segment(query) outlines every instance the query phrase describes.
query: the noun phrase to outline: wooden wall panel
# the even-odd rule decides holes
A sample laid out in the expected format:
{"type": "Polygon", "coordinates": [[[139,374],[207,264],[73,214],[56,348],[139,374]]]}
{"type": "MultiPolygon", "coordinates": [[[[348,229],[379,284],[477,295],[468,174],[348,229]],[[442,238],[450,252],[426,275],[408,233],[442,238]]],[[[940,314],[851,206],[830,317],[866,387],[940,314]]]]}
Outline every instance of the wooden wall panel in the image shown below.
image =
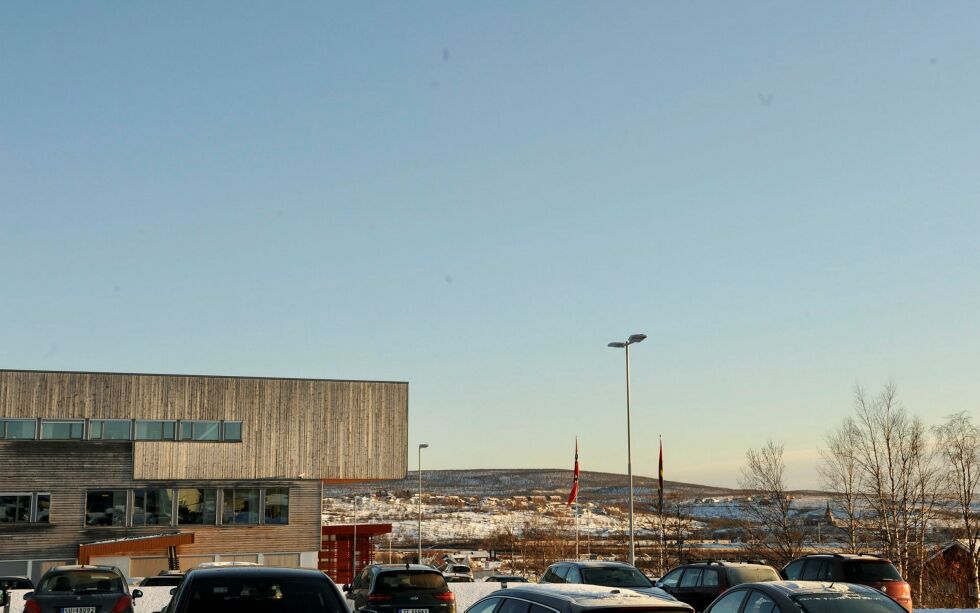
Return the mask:
{"type": "Polygon", "coordinates": [[[243,443],[165,442],[135,441],[133,478],[155,480],[202,479],[401,479],[407,471],[408,383],[382,382],[96,373],[79,373],[0,370],[0,417],[231,420],[243,420],[243,443]]]}

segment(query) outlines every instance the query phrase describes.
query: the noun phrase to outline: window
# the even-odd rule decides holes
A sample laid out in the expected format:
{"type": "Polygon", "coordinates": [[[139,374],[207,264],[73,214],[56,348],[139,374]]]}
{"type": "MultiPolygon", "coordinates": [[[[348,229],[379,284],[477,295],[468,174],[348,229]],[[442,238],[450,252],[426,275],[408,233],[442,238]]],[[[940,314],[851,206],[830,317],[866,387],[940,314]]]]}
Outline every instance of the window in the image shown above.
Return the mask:
{"type": "Polygon", "coordinates": [[[135,440],[174,440],[176,428],[176,421],[136,421],[135,428],[135,440]]]}
{"type": "Polygon", "coordinates": [[[172,524],[173,504],[173,491],[168,489],[134,490],[132,526],[157,525],[168,526],[172,524]]]}
{"type": "Polygon", "coordinates": [[[804,562],[804,560],[796,560],[787,566],[783,571],[787,579],[795,580],[800,578],[801,573],[804,562]]]}
{"type": "Polygon", "coordinates": [[[46,440],[79,440],[83,438],[84,421],[41,421],[41,439],[46,440]]]}
{"type": "Polygon", "coordinates": [[[582,583],[582,577],[580,572],[577,567],[573,566],[569,566],[567,574],[565,576],[565,581],[568,583],[573,583],[577,584],[582,583]]]}
{"type": "Polygon", "coordinates": [[[664,586],[671,587],[676,587],[679,582],[682,573],[684,569],[683,568],[679,568],[673,570],[666,575],[660,579],[659,583],[664,586]]]}
{"type": "Polygon", "coordinates": [[[125,526],[127,511],[127,490],[89,490],[86,496],[86,510],[85,525],[90,526],[125,526]]]}
{"type": "Polygon", "coordinates": [[[747,593],[745,590],[740,590],[736,591],[730,591],[721,597],[712,605],[712,613],[737,613],[747,593]]]}
{"type": "Polygon", "coordinates": [[[501,600],[499,597],[491,597],[480,601],[468,609],[469,613],[492,613],[501,600]]]}
{"type": "Polygon", "coordinates": [[[528,613],[529,603],[530,602],[513,598],[504,598],[503,602],[497,610],[497,613],[528,613]]]}
{"type": "Polygon", "coordinates": [[[289,499],[288,488],[268,488],[264,490],[264,524],[288,524],[289,499]]]}
{"type": "Polygon", "coordinates": [[[686,587],[693,587],[697,586],[702,572],[700,568],[688,568],[685,572],[680,582],[679,587],[683,588],[686,587]]]}
{"type": "Polygon", "coordinates": [[[819,559],[808,559],[804,567],[801,579],[806,580],[821,580],[829,578],[829,565],[827,560],[819,559]]]}
{"type": "Polygon", "coordinates": [[[132,421],[128,420],[90,420],[89,425],[89,439],[98,440],[131,440],[132,421]]]}
{"type": "Polygon", "coordinates": [[[743,613],[773,613],[775,606],[775,602],[771,598],[759,591],[752,591],[743,610],[743,613]]]}
{"type": "Polygon", "coordinates": [[[259,488],[249,488],[247,489],[223,489],[222,514],[222,523],[226,525],[259,524],[259,488]]]}
{"type": "Polygon", "coordinates": [[[31,508],[32,494],[0,494],[0,523],[26,523],[31,521],[31,508]]]}
{"type": "Polygon", "coordinates": [[[5,419],[0,421],[0,439],[15,440],[33,440],[36,436],[36,420],[32,419],[5,419]]]}
{"type": "Polygon", "coordinates": [[[715,569],[710,569],[706,568],[702,570],[701,581],[700,586],[717,587],[719,584],[719,571],[715,569]]]}
{"type": "Polygon", "coordinates": [[[180,440],[209,441],[215,441],[220,440],[220,422],[214,421],[180,421],[180,440]]]}
{"type": "Polygon", "coordinates": [[[222,441],[241,442],[242,438],[242,422],[232,421],[223,422],[222,441]]]}
{"type": "Polygon", "coordinates": [[[212,525],[216,523],[217,489],[189,488],[177,489],[177,513],[178,525],[212,525]]]}
{"type": "Polygon", "coordinates": [[[38,523],[49,523],[50,501],[50,494],[46,493],[40,493],[36,495],[35,517],[34,521],[38,523]]]}

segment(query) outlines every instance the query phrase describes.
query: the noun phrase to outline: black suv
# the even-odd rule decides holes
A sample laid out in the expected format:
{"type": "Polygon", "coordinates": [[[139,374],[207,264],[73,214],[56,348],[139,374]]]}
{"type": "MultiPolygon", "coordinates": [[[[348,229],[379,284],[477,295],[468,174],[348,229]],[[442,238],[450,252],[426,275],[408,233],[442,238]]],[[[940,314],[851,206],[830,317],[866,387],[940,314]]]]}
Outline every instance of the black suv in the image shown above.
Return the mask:
{"type": "Polygon", "coordinates": [[[656,585],[669,593],[679,600],[688,603],[698,611],[703,611],[722,593],[736,585],[753,582],[779,581],[780,577],[775,568],[761,563],[734,562],[707,560],[687,563],[672,569],[657,581],[656,585]]]}
{"type": "MultiPolygon", "coordinates": [[[[175,595],[163,611],[171,613],[348,613],[348,609],[340,592],[332,580],[320,571],[312,569],[253,566],[230,566],[226,567],[196,568],[189,570],[179,586],[170,591],[175,595]]],[[[101,613],[109,611],[104,608],[101,613]]]]}
{"type": "Polygon", "coordinates": [[[48,570],[41,578],[35,591],[25,594],[24,613],[60,613],[67,610],[82,612],[92,612],[133,613],[133,599],[141,597],[143,593],[137,589],[130,594],[126,580],[118,568],[111,566],[76,565],[55,567],[48,570]]]}
{"type": "Polygon", "coordinates": [[[446,580],[441,572],[429,566],[414,564],[373,564],[364,568],[355,578],[352,584],[343,586],[355,610],[368,610],[380,613],[456,613],[455,595],[448,587],[446,580]]]}

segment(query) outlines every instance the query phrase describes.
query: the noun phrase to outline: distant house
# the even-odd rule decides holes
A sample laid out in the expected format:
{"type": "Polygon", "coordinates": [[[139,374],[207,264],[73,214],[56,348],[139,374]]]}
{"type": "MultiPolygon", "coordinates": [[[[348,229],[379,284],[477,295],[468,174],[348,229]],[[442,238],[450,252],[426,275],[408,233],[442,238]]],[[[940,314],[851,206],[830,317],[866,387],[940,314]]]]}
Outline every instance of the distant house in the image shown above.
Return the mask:
{"type": "Polygon", "coordinates": [[[928,586],[925,592],[935,596],[937,602],[924,602],[916,606],[937,606],[961,608],[970,608],[972,604],[970,597],[969,558],[970,553],[966,539],[959,539],[948,542],[927,559],[925,566],[924,579],[928,586]]]}

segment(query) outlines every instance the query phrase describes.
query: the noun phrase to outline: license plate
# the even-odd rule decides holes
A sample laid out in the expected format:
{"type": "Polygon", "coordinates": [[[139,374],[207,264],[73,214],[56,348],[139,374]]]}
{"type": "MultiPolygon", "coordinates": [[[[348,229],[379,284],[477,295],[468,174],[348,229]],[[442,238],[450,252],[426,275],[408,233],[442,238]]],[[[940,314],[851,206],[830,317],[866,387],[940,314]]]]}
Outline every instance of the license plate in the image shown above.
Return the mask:
{"type": "Polygon", "coordinates": [[[64,607],[60,609],[60,613],[96,613],[98,607],[90,606],[85,607],[64,607]]]}
{"type": "Polygon", "coordinates": [[[401,609],[400,608],[399,613],[429,613],[429,609],[423,608],[415,608],[413,609],[401,609]]]}

